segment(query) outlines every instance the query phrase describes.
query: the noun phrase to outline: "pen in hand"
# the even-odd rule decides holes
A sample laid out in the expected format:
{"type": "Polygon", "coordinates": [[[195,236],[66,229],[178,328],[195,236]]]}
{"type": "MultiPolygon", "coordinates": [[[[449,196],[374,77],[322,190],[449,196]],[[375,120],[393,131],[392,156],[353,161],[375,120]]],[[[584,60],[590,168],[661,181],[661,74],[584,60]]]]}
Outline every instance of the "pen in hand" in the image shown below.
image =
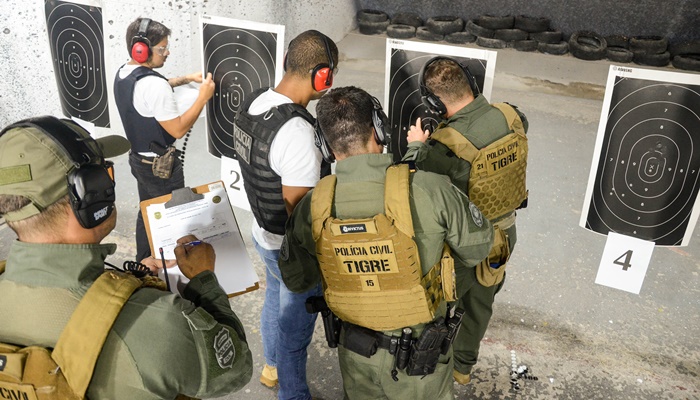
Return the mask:
{"type": "Polygon", "coordinates": [[[184,244],[184,246],[193,246],[201,244],[203,242],[200,240],[195,240],[184,244]]]}
{"type": "Polygon", "coordinates": [[[166,263],[164,256],[164,252],[162,247],[160,247],[159,250],[160,253],[163,266],[164,278],[165,278],[166,286],[168,291],[171,291],[168,275],[166,263]]]}

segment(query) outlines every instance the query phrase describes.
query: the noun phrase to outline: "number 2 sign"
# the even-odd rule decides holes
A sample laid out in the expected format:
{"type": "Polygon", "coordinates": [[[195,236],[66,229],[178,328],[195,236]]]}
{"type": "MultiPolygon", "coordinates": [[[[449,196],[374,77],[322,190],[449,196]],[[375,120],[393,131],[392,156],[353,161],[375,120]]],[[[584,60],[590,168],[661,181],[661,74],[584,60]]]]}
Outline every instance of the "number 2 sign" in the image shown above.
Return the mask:
{"type": "Polygon", "coordinates": [[[654,242],[647,241],[611,232],[609,232],[606,244],[596,278],[595,283],[637,294],[639,294],[651,257],[654,247],[654,242]]]}

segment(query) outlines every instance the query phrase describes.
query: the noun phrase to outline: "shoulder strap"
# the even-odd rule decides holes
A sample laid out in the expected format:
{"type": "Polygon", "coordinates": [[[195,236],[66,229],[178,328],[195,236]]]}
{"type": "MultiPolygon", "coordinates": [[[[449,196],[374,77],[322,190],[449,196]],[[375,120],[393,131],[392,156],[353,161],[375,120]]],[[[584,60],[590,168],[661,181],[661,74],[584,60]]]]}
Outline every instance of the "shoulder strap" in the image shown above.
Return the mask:
{"type": "Polygon", "coordinates": [[[149,68],[141,66],[137,68],[132,72],[132,73],[135,78],[136,81],[148,76],[155,76],[163,79],[167,81],[168,80],[166,77],[150,68],[149,68]]]}
{"type": "Polygon", "coordinates": [[[498,109],[505,116],[508,127],[512,127],[516,119],[520,119],[513,107],[506,103],[495,103],[491,105],[498,109]]]}
{"type": "Polygon", "coordinates": [[[312,231],[315,242],[321,237],[324,221],[331,216],[331,210],[335,194],[335,189],[337,180],[336,175],[329,175],[319,181],[313,190],[311,203],[312,231]]]}
{"type": "Polygon", "coordinates": [[[446,146],[460,158],[469,162],[472,163],[477,156],[479,151],[474,145],[455,129],[449,126],[445,126],[440,129],[435,131],[430,138],[438,141],[446,146]]]}
{"type": "Polygon", "coordinates": [[[278,106],[277,107],[284,119],[286,121],[294,117],[301,117],[312,125],[316,124],[315,123],[315,118],[309,113],[307,109],[300,105],[295,103],[285,103],[278,106]]]}
{"type": "Polygon", "coordinates": [[[410,193],[409,170],[409,164],[397,164],[389,167],[386,172],[384,200],[385,213],[394,223],[399,230],[411,238],[415,237],[409,200],[410,193]]]}
{"type": "Polygon", "coordinates": [[[97,359],[114,322],[126,302],[134,291],[141,286],[141,281],[133,276],[113,271],[109,271],[102,274],[88,290],[80,302],[63,331],[51,356],[61,368],[66,379],[76,395],[83,398],[92,377],[97,359]]]}

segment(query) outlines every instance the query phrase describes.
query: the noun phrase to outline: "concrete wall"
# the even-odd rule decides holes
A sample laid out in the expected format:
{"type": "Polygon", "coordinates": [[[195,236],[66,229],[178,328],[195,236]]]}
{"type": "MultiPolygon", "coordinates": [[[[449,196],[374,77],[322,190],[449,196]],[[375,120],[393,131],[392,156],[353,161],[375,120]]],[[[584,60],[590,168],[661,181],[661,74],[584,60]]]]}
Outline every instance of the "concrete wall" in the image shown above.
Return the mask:
{"type": "Polygon", "coordinates": [[[604,35],[614,34],[639,35],[665,35],[672,41],[677,41],[700,38],[700,0],[630,0],[622,1],[600,0],[571,1],[553,0],[493,0],[485,1],[463,0],[435,0],[428,2],[420,0],[359,0],[360,8],[386,11],[390,16],[397,12],[417,12],[425,19],[435,16],[452,15],[468,19],[474,19],[482,15],[525,15],[551,18],[552,27],[569,34],[579,30],[592,30],[604,35]]]}
{"type": "MultiPolygon", "coordinates": [[[[285,38],[287,43],[300,32],[309,29],[318,29],[338,41],[354,28],[355,2],[351,0],[337,0],[332,2],[315,0],[222,0],[75,0],[78,2],[102,7],[107,84],[111,90],[115,70],[129,59],[125,41],[126,26],[138,16],[149,17],[163,23],[171,29],[171,56],[160,72],[167,76],[174,76],[192,72],[201,69],[201,45],[199,36],[200,26],[199,17],[203,14],[251,21],[286,25],[285,38]]],[[[42,114],[62,115],[52,63],[44,12],[44,0],[5,0],[0,8],[0,88],[0,128],[20,119],[42,114]]],[[[110,114],[113,132],[122,132],[121,126],[110,89],[110,114]]],[[[98,129],[98,133],[107,133],[102,129],[98,129]]]]}

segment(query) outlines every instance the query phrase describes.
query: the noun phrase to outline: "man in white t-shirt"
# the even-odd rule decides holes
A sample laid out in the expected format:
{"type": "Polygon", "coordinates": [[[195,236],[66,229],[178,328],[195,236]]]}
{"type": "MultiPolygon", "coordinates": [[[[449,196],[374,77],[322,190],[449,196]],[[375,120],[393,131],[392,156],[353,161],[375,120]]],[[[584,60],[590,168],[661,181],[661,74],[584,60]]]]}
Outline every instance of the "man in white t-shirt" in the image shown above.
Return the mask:
{"type": "MultiPolygon", "coordinates": [[[[115,99],[126,135],[131,144],[131,150],[129,160],[132,174],[138,182],[139,202],[170,193],[174,190],[184,187],[184,176],[181,161],[176,157],[172,156],[172,166],[167,163],[158,169],[158,176],[154,171],[153,164],[157,157],[166,153],[176,140],[182,138],[192,127],[208,101],[214,93],[215,85],[209,72],[204,80],[201,72],[175,78],[168,79],[153,70],[163,66],[170,52],[168,38],[171,32],[169,28],[158,22],[145,18],[138,18],[129,25],[126,35],[127,45],[131,60],[117,71],[114,85],[115,99]],[[191,82],[201,83],[198,96],[191,107],[183,113],[179,112],[172,88],[191,82]]],[[[142,215],[139,210],[136,225],[136,239],[137,249],[136,260],[141,260],[151,255],[142,215]]],[[[169,159],[166,155],[161,161],[169,159]]]]}
{"type": "Polygon", "coordinates": [[[234,145],[241,167],[245,187],[254,217],[252,234],[256,249],[266,266],[266,295],[261,317],[261,333],[266,363],[260,379],[265,386],[273,387],[279,382],[278,399],[311,400],[306,378],[307,347],[311,341],[316,315],[307,313],[304,305],[308,297],[322,295],[320,283],[307,292],[299,294],[289,291],[282,281],[278,263],[286,220],[302,197],[315,186],[321,177],[330,173],[330,167],[315,144],[314,127],[315,120],[306,109],[309,102],[320,97],[332,84],[333,74],[338,61],[338,50],[334,42],[320,32],[311,30],[302,33],[291,41],[284,61],[285,74],[278,86],[273,89],[262,89],[254,93],[241,105],[234,123],[234,145]]]}

